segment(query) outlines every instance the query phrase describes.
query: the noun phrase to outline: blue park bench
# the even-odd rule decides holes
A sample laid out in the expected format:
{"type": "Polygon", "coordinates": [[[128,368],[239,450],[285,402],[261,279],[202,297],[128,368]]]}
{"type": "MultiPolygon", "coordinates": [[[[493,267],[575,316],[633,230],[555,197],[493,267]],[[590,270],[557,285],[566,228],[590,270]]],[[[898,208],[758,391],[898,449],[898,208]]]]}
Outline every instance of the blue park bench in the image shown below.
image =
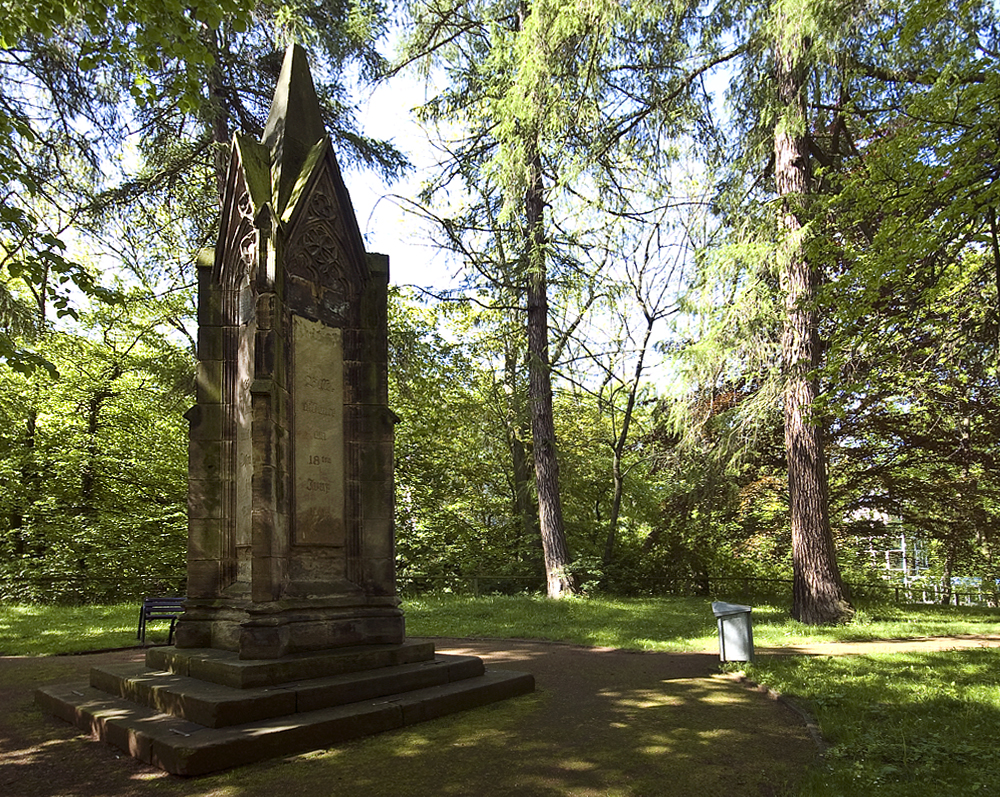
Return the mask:
{"type": "Polygon", "coordinates": [[[167,644],[171,644],[177,619],[183,611],[184,597],[144,597],[140,611],[137,639],[144,643],[147,629],[148,621],[170,620],[170,625],[167,644]]]}

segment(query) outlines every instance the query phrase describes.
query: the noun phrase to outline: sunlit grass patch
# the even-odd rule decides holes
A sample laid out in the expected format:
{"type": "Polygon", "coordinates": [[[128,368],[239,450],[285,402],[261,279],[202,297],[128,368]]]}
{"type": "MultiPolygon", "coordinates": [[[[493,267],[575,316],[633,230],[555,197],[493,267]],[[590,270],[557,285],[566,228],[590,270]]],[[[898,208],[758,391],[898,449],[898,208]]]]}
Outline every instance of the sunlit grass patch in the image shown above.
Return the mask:
{"type": "Polygon", "coordinates": [[[803,794],[841,796],[878,794],[887,797],[992,793],[1000,777],[1000,751],[995,743],[1000,730],[1000,648],[840,657],[779,657],[747,667],[750,676],[796,699],[815,714],[825,737],[833,744],[822,765],[809,780],[803,794]]]}
{"type": "MultiPolygon", "coordinates": [[[[434,595],[405,601],[408,633],[415,636],[504,637],[557,640],[585,645],[661,651],[717,650],[717,628],[709,598],[617,598],[595,597],[554,601],[532,596],[496,596],[479,598],[451,595],[434,595]]],[[[754,605],[752,615],[755,643],[762,647],[798,646],[812,643],[969,634],[1000,634],[1000,612],[973,608],[869,606],[859,609],[853,622],[841,626],[809,627],[790,619],[787,606],[754,605]]]]}
{"type": "MultiPolygon", "coordinates": [[[[71,606],[0,604],[0,655],[47,655],[122,647],[138,644],[135,637],[138,620],[138,604],[71,606]]],[[[160,640],[160,628],[154,625],[146,640],[160,640]]],[[[166,633],[164,629],[162,636],[165,642],[166,633]]]]}
{"type": "MultiPolygon", "coordinates": [[[[408,635],[421,636],[544,639],[590,646],[663,651],[716,651],[717,631],[709,597],[628,598],[596,597],[549,600],[540,596],[489,596],[429,595],[404,601],[408,635]]],[[[794,646],[822,642],[969,634],[1000,634],[1000,614],[991,610],[966,608],[873,606],[860,608],[853,622],[840,626],[814,628],[792,621],[785,606],[753,605],[753,634],[758,647],[794,646]]],[[[0,609],[0,655],[45,655],[134,645],[139,604],[71,606],[1,604],[0,609]]],[[[152,624],[148,641],[166,642],[167,623],[152,624]]]]}
{"type": "Polygon", "coordinates": [[[554,601],[535,596],[497,596],[478,598],[459,596],[427,596],[405,601],[408,633],[417,636],[502,637],[557,640],[591,646],[657,650],[684,650],[701,649],[714,643],[715,623],[707,600],[686,598],[658,599],[577,598],[554,601]]]}

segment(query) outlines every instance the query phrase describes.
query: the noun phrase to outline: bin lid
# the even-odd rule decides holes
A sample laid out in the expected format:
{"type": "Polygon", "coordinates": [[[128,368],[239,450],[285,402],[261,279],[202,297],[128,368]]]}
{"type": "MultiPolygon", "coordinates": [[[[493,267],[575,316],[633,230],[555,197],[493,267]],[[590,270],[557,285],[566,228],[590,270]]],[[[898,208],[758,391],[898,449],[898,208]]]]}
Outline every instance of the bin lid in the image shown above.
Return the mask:
{"type": "Polygon", "coordinates": [[[712,604],[713,611],[716,617],[720,617],[751,612],[752,608],[744,605],[734,604],[718,601],[714,601],[712,604]]]}

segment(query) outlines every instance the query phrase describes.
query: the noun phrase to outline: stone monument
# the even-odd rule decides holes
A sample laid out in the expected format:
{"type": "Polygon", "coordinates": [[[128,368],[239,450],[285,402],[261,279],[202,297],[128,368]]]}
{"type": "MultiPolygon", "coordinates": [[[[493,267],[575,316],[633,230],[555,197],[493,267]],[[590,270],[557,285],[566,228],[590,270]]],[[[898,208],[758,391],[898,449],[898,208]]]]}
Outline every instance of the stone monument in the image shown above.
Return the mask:
{"type": "Polygon", "coordinates": [[[176,626],[176,647],[149,648],[144,665],[133,664],[93,668],[89,684],[46,687],[35,693],[38,704],[143,760],[180,775],[200,774],[266,757],[317,748],[533,690],[533,678],[526,673],[486,670],[479,658],[437,655],[431,643],[404,639],[404,621],[395,589],[393,515],[393,414],[387,404],[387,257],[367,254],[323,121],[303,49],[293,44],[287,53],[261,142],[237,135],[233,142],[217,246],[198,266],[198,395],[190,413],[188,585],[184,611],[176,626]]]}
{"type": "Polygon", "coordinates": [[[198,403],[190,413],[188,604],[177,628],[177,647],[235,650],[241,658],[276,658],[291,653],[371,642],[398,643],[403,641],[403,619],[395,595],[393,519],[393,414],[387,407],[386,256],[366,255],[354,213],[321,117],[303,50],[294,46],[287,55],[261,143],[236,136],[223,203],[221,230],[213,259],[199,267],[199,334],[198,403]]]}

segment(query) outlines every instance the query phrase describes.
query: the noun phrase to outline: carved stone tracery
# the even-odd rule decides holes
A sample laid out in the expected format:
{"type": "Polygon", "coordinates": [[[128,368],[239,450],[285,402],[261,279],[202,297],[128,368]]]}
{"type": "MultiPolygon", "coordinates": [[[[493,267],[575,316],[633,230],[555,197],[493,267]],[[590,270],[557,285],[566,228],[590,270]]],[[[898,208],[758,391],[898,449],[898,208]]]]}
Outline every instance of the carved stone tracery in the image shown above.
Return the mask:
{"type": "Polygon", "coordinates": [[[299,222],[290,242],[285,256],[288,272],[312,283],[326,287],[349,304],[357,299],[357,280],[352,278],[351,258],[343,234],[344,227],[341,210],[337,201],[334,187],[326,171],[319,178],[306,203],[307,215],[299,222]]]}
{"type": "Polygon", "coordinates": [[[222,283],[224,288],[230,290],[238,290],[244,281],[251,277],[254,271],[257,249],[257,231],[254,226],[254,216],[251,198],[245,183],[241,178],[238,185],[239,193],[234,203],[233,212],[227,217],[229,222],[223,244],[224,253],[222,283]]]}
{"type": "Polygon", "coordinates": [[[220,523],[222,530],[220,585],[228,588],[249,576],[245,571],[241,575],[240,550],[247,551],[250,543],[249,512],[250,507],[248,462],[250,454],[250,403],[249,388],[253,367],[255,330],[253,276],[255,272],[258,248],[258,232],[254,225],[253,203],[242,171],[236,170],[228,212],[224,214],[225,234],[223,238],[218,279],[221,289],[221,335],[223,362],[221,390],[224,438],[233,442],[223,448],[220,463],[221,492],[224,510],[220,523]]]}

